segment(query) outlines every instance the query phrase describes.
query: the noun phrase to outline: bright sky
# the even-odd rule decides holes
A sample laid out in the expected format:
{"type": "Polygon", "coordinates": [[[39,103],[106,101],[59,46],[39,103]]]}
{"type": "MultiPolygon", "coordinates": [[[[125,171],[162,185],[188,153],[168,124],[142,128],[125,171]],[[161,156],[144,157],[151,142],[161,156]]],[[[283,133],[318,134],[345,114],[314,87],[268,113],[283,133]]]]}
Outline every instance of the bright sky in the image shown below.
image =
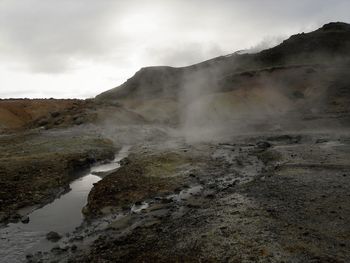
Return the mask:
{"type": "Polygon", "coordinates": [[[350,0],[305,0],[301,1],[279,0],[112,0],[0,0],[0,98],[23,97],[88,98],[121,84],[142,67],[158,65],[185,66],[221,55],[229,54],[241,49],[256,47],[266,48],[295,33],[311,31],[326,23],[333,21],[350,22],[350,0]]]}

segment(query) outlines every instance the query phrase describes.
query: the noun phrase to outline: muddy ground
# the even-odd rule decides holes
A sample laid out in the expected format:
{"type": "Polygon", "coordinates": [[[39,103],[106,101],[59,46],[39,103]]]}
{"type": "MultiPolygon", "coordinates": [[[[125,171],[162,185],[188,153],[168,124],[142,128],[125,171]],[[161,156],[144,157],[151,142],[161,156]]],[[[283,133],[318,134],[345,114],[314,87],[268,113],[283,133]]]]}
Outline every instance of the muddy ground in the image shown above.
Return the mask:
{"type": "Polygon", "coordinates": [[[51,251],[28,256],[28,262],[52,261],[63,262],[350,262],[350,230],[349,222],[350,212],[350,167],[348,162],[350,153],[350,138],[347,132],[304,133],[235,136],[220,143],[189,143],[177,138],[172,143],[160,145],[135,145],[120,170],[106,175],[91,191],[85,212],[89,219],[83,225],[51,251]]]}
{"type": "Polygon", "coordinates": [[[85,169],[88,169],[93,163],[110,159],[113,159],[116,149],[112,142],[106,139],[100,138],[92,134],[85,134],[80,130],[53,130],[49,131],[37,130],[33,130],[25,132],[15,133],[0,136],[0,223],[20,220],[25,214],[18,210],[30,206],[39,207],[51,201],[62,193],[68,190],[69,183],[85,169]]]}

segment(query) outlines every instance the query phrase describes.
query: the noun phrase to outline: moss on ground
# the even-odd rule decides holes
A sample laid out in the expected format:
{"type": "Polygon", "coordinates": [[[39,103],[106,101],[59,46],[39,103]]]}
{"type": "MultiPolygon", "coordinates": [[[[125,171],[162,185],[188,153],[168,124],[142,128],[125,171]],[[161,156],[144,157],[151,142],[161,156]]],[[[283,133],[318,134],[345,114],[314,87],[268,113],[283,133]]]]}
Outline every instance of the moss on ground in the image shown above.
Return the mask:
{"type": "Polygon", "coordinates": [[[178,187],[183,184],[183,178],[181,175],[181,169],[190,163],[191,159],[176,153],[166,153],[162,154],[154,154],[146,156],[133,154],[128,157],[128,162],[115,172],[105,177],[95,185],[89,195],[87,208],[84,210],[87,215],[95,216],[100,215],[104,207],[120,207],[127,205],[152,197],[156,195],[161,195],[170,191],[174,191],[178,187]]]}

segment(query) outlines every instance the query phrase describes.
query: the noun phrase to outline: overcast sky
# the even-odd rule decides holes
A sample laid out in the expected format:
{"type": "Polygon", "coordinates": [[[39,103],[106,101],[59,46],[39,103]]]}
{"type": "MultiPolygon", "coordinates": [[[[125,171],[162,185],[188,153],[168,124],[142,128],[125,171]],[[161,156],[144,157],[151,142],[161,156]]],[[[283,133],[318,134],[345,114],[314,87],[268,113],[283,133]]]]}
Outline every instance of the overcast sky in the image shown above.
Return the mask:
{"type": "Polygon", "coordinates": [[[265,47],[272,45],[294,33],[311,31],[330,21],[339,21],[350,22],[350,1],[344,0],[156,0],[0,0],[0,98],[23,97],[88,98],[119,85],[128,79],[141,67],[157,65],[184,66],[199,62],[216,56],[228,54],[238,50],[256,47],[265,47]]]}

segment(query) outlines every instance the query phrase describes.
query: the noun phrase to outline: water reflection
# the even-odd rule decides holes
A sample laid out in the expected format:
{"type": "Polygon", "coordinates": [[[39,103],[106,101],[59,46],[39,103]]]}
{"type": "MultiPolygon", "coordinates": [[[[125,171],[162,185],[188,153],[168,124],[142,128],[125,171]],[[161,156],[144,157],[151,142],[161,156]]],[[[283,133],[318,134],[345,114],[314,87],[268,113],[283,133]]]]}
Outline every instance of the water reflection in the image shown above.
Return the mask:
{"type": "Polygon", "coordinates": [[[19,262],[23,262],[26,253],[31,252],[50,249],[54,244],[46,240],[46,234],[51,231],[55,231],[62,235],[71,232],[83,222],[83,215],[81,211],[86,204],[88,195],[94,183],[98,182],[101,178],[91,173],[113,170],[120,167],[119,161],[127,156],[129,147],[123,147],[114,160],[110,163],[96,166],[92,168],[90,173],[74,181],[70,185],[70,191],[55,200],[51,203],[43,207],[32,212],[29,216],[30,220],[28,224],[19,223],[11,224],[4,228],[0,228],[0,262],[9,262],[14,263],[19,262]]]}
{"type": "Polygon", "coordinates": [[[34,211],[30,216],[30,222],[27,224],[21,224],[20,226],[23,230],[44,231],[55,231],[61,233],[65,233],[73,231],[75,227],[79,226],[83,219],[83,216],[81,212],[82,207],[86,204],[87,197],[94,183],[99,182],[100,177],[90,174],[89,174],[75,181],[70,185],[71,189],[67,194],[63,195],[52,203],[47,205],[41,209],[34,211]]]}
{"type": "Polygon", "coordinates": [[[29,215],[30,220],[28,224],[24,224],[20,222],[15,224],[9,224],[6,228],[0,229],[0,262],[22,262],[26,253],[34,251],[37,249],[48,249],[54,245],[46,240],[46,234],[50,231],[55,231],[61,234],[65,234],[70,232],[80,225],[83,220],[83,216],[81,212],[82,207],[86,204],[87,197],[94,183],[98,182],[101,178],[91,174],[85,176],[76,180],[70,184],[71,190],[53,202],[40,209],[36,210],[29,215]]]}

